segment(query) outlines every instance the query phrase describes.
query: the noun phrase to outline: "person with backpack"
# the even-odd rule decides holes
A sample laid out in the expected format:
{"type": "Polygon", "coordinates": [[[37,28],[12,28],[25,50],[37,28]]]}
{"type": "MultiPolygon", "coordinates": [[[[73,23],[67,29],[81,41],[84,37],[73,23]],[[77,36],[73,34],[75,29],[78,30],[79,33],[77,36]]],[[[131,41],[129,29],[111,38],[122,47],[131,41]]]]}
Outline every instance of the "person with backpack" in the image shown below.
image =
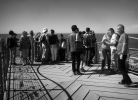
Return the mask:
{"type": "Polygon", "coordinates": [[[23,65],[25,65],[29,62],[26,61],[29,59],[29,50],[31,45],[31,41],[29,37],[28,38],[27,33],[28,32],[24,31],[23,30],[22,35],[20,39],[20,43],[19,50],[21,51],[21,55],[20,55],[23,61],[23,65]]]}
{"type": "Polygon", "coordinates": [[[77,39],[78,27],[76,25],[72,25],[71,28],[72,32],[68,37],[68,44],[69,52],[71,52],[72,64],[72,71],[74,75],[81,75],[79,68],[80,68],[80,53],[81,55],[80,51],[78,51],[76,47],[77,47],[77,43],[79,43],[79,41],[77,39]],[[76,63],[77,61],[77,65],[76,63]]]}

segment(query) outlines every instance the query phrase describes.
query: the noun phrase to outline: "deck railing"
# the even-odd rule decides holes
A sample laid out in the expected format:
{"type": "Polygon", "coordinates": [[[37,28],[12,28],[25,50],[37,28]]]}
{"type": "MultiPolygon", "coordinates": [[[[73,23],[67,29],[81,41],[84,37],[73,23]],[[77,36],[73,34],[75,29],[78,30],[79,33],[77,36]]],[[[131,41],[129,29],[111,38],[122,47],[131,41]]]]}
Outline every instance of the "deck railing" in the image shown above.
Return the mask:
{"type": "Polygon", "coordinates": [[[0,52],[0,100],[3,100],[3,98],[6,88],[6,83],[8,70],[9,64],[9,51],[5,44],[4,40],[2,39],[1,38],[0,45],[1,46],[0,49],[1,49],[0,52]]]}

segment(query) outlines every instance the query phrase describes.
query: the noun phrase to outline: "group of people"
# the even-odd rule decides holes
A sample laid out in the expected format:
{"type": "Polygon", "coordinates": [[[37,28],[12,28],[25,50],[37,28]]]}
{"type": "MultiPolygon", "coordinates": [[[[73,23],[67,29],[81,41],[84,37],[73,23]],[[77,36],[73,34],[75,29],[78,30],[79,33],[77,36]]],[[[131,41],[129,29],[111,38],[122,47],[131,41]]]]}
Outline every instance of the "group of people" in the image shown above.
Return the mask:
{"type": "MultiPolygon", "coordinates": [[[[50,62],[54,63],[57,62],[58,57],[56,56],[59,55],[61,61],[65,61],[65,54],[67,47],[71,53],[72,66],[72,70],[74,75],[80,75],[85,71],[83,67],[85,66],[89,66],[93,63],[93,59],[95,55],[95,47],[96,41],[95,32],[88,27],[87,26],[86,31],[79,31],[79,29],[76,25],[72,25],[71,27],[72,33],[68,35],[67,41],[63,36],[63,34],[61,34],[61,38],[59,40],[53,29],[51,30],[51,34],[48,34],[48,29],[46,28],[43,29],[42,33],[40,33],[39,38],[34,38],[34,36],[33,31],[30,31],[30,37],[26,31],[23,31],[21,38],[19,40],[20,42],[19,49],[21,52],[21,58],[23,58],[24,66],[27,62],[25,58],[30,57],[31,61],[35,60],[33,58],[35,57],[28,56],[30,55],[28,54],[33,55],[34,45],[33,45],[35,40],[36,40],[41,43],[40,44],[41,49],[42,53],[41,59],[42,63],[50,62]],[[68,41],[68,46],[67,44],[68,41]]],[[[125,28],[124,25],[120,24],[117,26],[117,30],[116,34],[113,28],[109,28],[108,32],[103,36],[102,41],[101,49],[102,59],[101,70],[104,70],[106,63],[106,58],[108,63],[107,62],[109,73],[110,75],[111,73],[111,64],[115,73],[116,72],[120,71],[123,77],[123,78],[119,84],[124,84],[127,86],[131,84],[132,82],[130,78],[127,73],[127,70],[125,66],[125,62],[127,58],[128,52],[128,46],[129,40],[128,35],[124,32],[125,28]]],[[[11,57],[10,58],[11,64],[15,64],[16,47],[18,47],[17,43],[18,39],[16,37],[17,34],[12,31],[9,31],[9,36],[7,39],[7,47],[9,48],[11,57]]]]}
{"type": "Polygon", "coordinates": [[[19,47],[20,53],[20,58],[22,59],[23,63],[23,65],[26,65],[28,62],[28,58],[33,64],[34,60],[34,49],[35,41],[38,41],[40,43],[39,47],[41,54],[40,53],[42,64],[52,62],[50,63],[54,63],[58,61],[58,59],[57,55],[59,55],[61,61],[65,61],[65,55],[67,46],[66,44],[66,40],[63,36],[63,34],[61,34],[61,38],[59,40],[53,29],[51,29],[51,34],[47,34],[48,30],[47,28],[44,28],[42,32],[42,33],[38,34],[41,35],[37,38],[35,38],[34,34],[35,33],[31,30],[29,34],[25,31],[23,31],[21,36],[20,39],[17,39],[16,36],[18,35],[11,30],[9,31],[9,35],[7,39],[7,47],[9,48],[10,54],[10,63],[12,64],[16,64],[15,62],[16,52],[16,48],[19,47]],[[19,40],[19,44],[18,46],[18,42],[19,40]]]}
{"type": "Polygon", "coordinates": [[[130,78],[127,73],[126,64],[126,60],[128,56],[129,50],[129,46],[128,48],[129,43],[129,39],[127,34],[125,33],[125,29],[124,25],[120,24],[117,26],[117,30],[116,34],[113,28],[110,28],[107,33],[103,36],[101,49],[102,57],[102,65],[101,70],[103,70],[105,66],[106,58],[107,58],[109,74],[111,74],[110,64],[111,66],[111,63],[114,71],[114,72],[118,73],[118,71],[120,71],[123,77],[123,78],[119,84],[124,84],[126,86],[130,85],[132,82],[130,78]]]}
{"type": "MultiPolygon", "coordinates": [[[[126,62],[125,64],[128,54],[128,50],[129,50],[128,46],[129,40],[128,35],[124,32],[125,28],[124,25],[120,24],[117,26],[117,30],[116,34],[113,28],[109,28],[108,32],[103,36],[101,48],[102,59],[101,70],[102,71],[104,70],[106,62],[106,58],[108,63],[108,65],[107,63],[109,72],[108,74],[111,74],[111,70],[110,68],[112,63],[113,71],[117,73],[119,71],[120,71],[123,77],[123,78],[119,84],[123,84],[126,86],[128,86],[132,84],[132,82],[128,74],[127,75],[126,62]]],[[[85,64],[85,66],[90,66],[90,65],[95,54],[95,46],[96,40],[95,36],[94,31],[91,31],[90,28],[86,28],[86,33],[80,35],[81,33],[76,25],[72,25],[71,29],[72,31],[72,33],[68,36],[69,46],[69,51],[71,52],[72,60],[72,70],[74,75],[78,75],[82,74],[81,70],[80,69],[84,68],[80,65],[81,59],[85,64]],[[83,44],[83,49],[81,49],[81,47],[79,47],[79,50],[77,49],[78,47],[77,43],[78,44],[79,42],[79,46],[82,46],[83,44]],[[81,58],[84,58],[83,61],[81,58]],[[78,42],[76,41],[80,41],[78,42]],[[77,61],[77,65],[76,63],[77,61]],[[82,56],[83,54],[83,57],[82,56]]]]}
{"type": "Polygon", "coordinates": [[[95,55],[95,47],[96,39],[95,34],[93,30],[89,30],[91,29],[88,27],[86,29],[86,33],[84,30],[83,32],[79,31],[79,28],[75,25],[74,25],[70,28],[72,29],[72,33],[68,36],[68,44],[69,48],[68,46],[70,53],[71,51],[72,63],[72,70],[74,75],[78,75],[82,74],[83,71],[85,71],[83,67],[83,65],[88,66],[90,66],[91,63],[93,63],[93,59],[95,55]],[[77,65],[76,67],[76,63],[77,61],[77,65]],[[84,61],[84,65],[83,63],[84,61]],[[81,68],[80,66],[81,64],[81,68]]]}

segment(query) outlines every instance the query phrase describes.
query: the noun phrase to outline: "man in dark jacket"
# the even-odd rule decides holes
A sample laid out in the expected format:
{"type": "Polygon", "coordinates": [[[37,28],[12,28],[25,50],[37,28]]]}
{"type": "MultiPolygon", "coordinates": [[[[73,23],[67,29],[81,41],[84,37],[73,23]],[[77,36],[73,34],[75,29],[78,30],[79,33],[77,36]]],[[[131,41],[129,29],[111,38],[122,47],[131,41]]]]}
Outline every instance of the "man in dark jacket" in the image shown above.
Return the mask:
{"type": "Polygon", "coordinates": [[[71,57],[72,57],[72,70],[74,75],[79,75],[79,74],[82,74],[80,73],[79,68],[80,67],[80,53],[76,51],[75,47],[76,35],[78,33],[78,29],[76,25],[72,25],[71,29],[72,29],[72,33],[68,36],[68,43],[70,44],[68,45],[69,46],[69,50],[71,52],[71,57]],[[77,59],[77,66],[76,65],[75,63],[77,59]],[[76,68],[77,67],[77,68],[76,68]]]}
{"type": "Polygon", "coordinates": [[[9,37],[7,39],[7,47],[9,48],[10,52],[10,63],[13,64],[17,64],[15,62],[16,52],[17,42],[17,38],[14,38],[15,33],[11,30],[9,32],[9,37]]]}

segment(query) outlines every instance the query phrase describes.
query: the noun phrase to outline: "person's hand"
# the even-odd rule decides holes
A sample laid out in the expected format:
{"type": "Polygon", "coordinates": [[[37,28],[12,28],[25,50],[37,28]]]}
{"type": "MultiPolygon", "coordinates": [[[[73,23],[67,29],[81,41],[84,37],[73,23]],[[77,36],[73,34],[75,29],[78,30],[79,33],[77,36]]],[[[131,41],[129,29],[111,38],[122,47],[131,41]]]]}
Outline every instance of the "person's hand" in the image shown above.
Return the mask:
{"type": "Polygon", "coordinates": [[[120,58],[122,61],[123,57],[123,54],[120,54],[120,58]]]}

